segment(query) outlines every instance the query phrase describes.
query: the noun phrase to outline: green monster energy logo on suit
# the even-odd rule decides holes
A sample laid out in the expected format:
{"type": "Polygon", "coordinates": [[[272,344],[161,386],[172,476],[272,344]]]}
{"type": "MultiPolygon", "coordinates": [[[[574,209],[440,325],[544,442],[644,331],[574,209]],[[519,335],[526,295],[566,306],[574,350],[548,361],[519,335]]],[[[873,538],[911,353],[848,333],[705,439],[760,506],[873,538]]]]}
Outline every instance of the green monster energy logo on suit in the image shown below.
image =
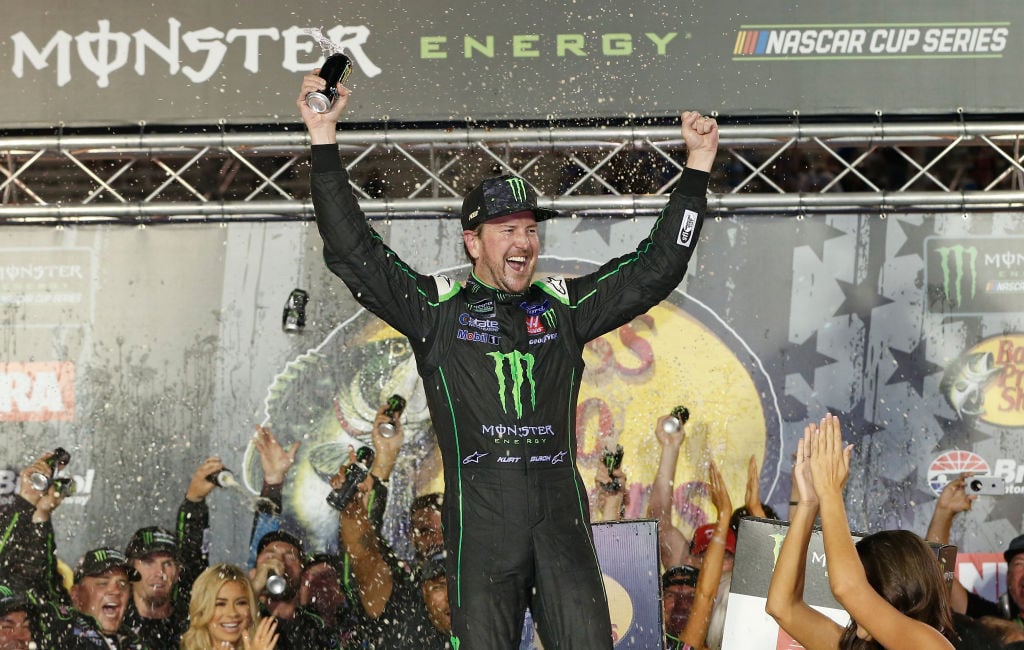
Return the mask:
{"type": "Polygon", "coordinates": [[[523,202],[527,202],[526,186],[524,180],[518,177],[513,177],[506,180],[510,187],[513,197],[517,200],[523,202]]]}
{"type": "Polygon", "coordinates": [[[495,373],[498,380],[499,395],[504,413],[508,411],[506,396],[506,385],[508,381],[506,374],[506,366],[511,379],[511,389],[514,407],[517,417],[523,417],[523,403],[522,394],[524,383],[529,383],[531,409],[536,409],[536,387],[533,374],[535,361],[534,355],[530,353],[522,353],[518,351],[508,353],[492,352],[487,355],[495,359],[495,373]]]}

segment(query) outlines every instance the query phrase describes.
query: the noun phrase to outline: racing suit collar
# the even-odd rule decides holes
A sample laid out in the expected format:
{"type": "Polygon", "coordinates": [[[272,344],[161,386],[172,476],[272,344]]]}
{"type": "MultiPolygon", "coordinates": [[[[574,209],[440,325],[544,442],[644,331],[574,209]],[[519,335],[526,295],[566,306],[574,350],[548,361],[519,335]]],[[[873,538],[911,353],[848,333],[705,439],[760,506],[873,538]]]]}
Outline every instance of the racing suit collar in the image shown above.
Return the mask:
{"type": "Polygon", "coordinates": [[[466,283],[466,289],[471,293],[481,293],[486,292],[492,295],[498,302],[513,302],[522,298],[526,292],[518,293],[511,293],[500,290],[485,283],[471,271],[470,276],[466,283]]]}

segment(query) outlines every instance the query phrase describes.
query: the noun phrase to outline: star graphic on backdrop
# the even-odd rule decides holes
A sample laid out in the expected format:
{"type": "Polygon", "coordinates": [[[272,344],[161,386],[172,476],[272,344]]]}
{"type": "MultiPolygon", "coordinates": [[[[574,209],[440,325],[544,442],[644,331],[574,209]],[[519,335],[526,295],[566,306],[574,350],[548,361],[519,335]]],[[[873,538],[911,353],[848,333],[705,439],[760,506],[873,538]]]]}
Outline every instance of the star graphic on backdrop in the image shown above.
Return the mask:
{"type": "Polygon", "coordinates": [[[792,395],[786,394],[781,397],[779,405],[783,420],[789,422],[800,422],[805,421],[808,417],[808,413],[807,406],[796,397],[792,395]]]}
{"type": "Polygon", "coordinates": [[[605,217],[594,217],[580,218],[576,219],[578,222],[573,230],[573,234],[589,231],[596,231],[602,238],[606,245],[610,245],[610,233],[612,226],[624,220],[618,217],[603,216],[605,217]]]}
{"type": "Polygon", "coordinates": [[[888,304],[894,301],[878,293],[875,287],[877,280],[870,278],[856,285],[840,280],[835,280],[842,290],[846,299],[833,316],[839,316],[851,314],[856,314],[866,327],[870,326],[871,317],[874,308],[888,304]]]}
{"type": "Polygon", "coordinates": [[[959,418],[953,419],[948,419],[933,413],[934,418],[941,428],[943,435],[935,444],[936,450],[941,452],[952,449],[968,450],[972,448],[972,443],[975,439],[975,432],[971,430],[963,420],[959,418]]]}
{"type": "Polygon", "coordinates": [[[860,444],[863,439],[886,429],[873,422],[866,420],[864,416],[866,400],[862,399],[847,411],[833,407],[827,407],[828,412],[839,417],[844,435],[844,440],[849,443],[860,444]]]}
{"type": "Polygon", "coordinates": [[[824,218],[805,218],[799,222],[795,236],[796,245],[806,245],[813,250],[820,261],[824,255],[823,249],[826,241],[846,235],[845,231],[830,226],[824,218]]]}
{"type": "Polygon", "coordinates": [[[929,236],[934,234],[934,221],[925,217],[922,224],[918,225],[905,221],[897,219],[896,221],[906,238],[906,240],[901,246],[899,250],[894,257],[899,257],[909,255],[917,255],[923,259],[924,255],[924,239],[929,236]]]}
{"type": "Polygon", "coordinates": [[[894,514],[904,514],[901,510],[906,506],[914,507],[923,503],[933,503],[937,498],[920,475],[920,467],[915,465],[909,474],[901,478],[893,478],[880,474],[876,477],[879,481],[882,493],[887,496],[886,503],[891,505],[894,514]]]}
{"type": "Polygon", "coordinates": [[[942,366],[929,362],[926,358],[926,341],[923,341],[909,353],[892,347],[888,348],[896,363],[896,369],[886,382],[887,385],[905,382],[911,385],[919,397],[923,397],[923,385],[925,378],[943,370],[942,366]]]}
{"type": "Polygon", "coordinates": [[[836,362],[836,359],[832,358],[817,351],[817,331],[802,343],[798,344],[789,343],[780,350],[780,356],[784,373],[789,374],[798,372],[810,386],[814,385],[816,369],[836,362]]]}
{"type": "Polygon", "coordinates": [[[993,505],[991,510],[987,513],[985,522],[993,522],[1005,519],[1017,530],[1021,525],[1022,517],[1021,504],[1020,506],[1019,497],[1012,495],[1003,495],[999,496],[979,496],[979,499],[989,499],[993,500],[993,505]]]}

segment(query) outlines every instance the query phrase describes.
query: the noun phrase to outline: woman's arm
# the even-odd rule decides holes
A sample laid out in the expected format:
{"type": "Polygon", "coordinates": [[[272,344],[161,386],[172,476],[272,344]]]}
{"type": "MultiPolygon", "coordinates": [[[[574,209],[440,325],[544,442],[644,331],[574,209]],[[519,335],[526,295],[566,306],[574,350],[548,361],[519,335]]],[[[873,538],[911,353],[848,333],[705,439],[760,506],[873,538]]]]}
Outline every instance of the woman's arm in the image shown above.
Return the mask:
{"type": "Polygon", "coordinates": [[[798,447],[792,474],[795,492],[799,495],[798,503],[793,509],[789,529],[779,554],[769,587],[766,610],[787,633],[809,650],[834,650],[837,646],[842,633],[842,628],[823,614],[810,607],[803,599],[807,549],[818,508],[818,499],[811,482],[809,467],[809,454],[811,437],[816,430],[815,424],[806,425],[804,437],[798,441],[798,447]]]}
{"type": "Polygon", "coordinates": [[[953,647],[939,631],[922,622],[909,618],[891,605],[871,587],[852,541],[844,506],[842,493],[848,474],[852,446],[842,446],[839,418],[829,415],[822,420],[821,429],[815,436],[811,458],[811,470],[814,488],[819,496],[826,558],[831,589],[838,602],[847,610],[853,620],[877,642],[889,650],[947,650],[953,647]]]}
{"type": "Polygon", "coordinates": [[[724,480],[713,461],[709,465],[711,496],[717,511],[718,518],[715,530],[703,559],[687,623],[679,638],[694,648],[704,648],[721,576],[732,509],[731,501],[724,480]]]}

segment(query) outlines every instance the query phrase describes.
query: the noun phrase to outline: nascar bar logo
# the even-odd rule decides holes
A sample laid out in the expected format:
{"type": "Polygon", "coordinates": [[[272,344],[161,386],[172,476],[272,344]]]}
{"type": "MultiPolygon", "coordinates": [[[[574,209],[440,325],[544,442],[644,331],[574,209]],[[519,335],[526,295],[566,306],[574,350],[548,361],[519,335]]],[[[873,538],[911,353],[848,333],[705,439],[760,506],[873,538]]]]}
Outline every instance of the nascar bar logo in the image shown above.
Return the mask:
{"type": "Polygon", "coordinates": [[[743,25],[737,32],[733,53],[733,60],[754,59],[796,60],[807,59],[836,59],[1001,58],[1008,45],[1010,34],[1010,22],[980,22],[955,25],[928,23],[802,25],[743,25]]]}

